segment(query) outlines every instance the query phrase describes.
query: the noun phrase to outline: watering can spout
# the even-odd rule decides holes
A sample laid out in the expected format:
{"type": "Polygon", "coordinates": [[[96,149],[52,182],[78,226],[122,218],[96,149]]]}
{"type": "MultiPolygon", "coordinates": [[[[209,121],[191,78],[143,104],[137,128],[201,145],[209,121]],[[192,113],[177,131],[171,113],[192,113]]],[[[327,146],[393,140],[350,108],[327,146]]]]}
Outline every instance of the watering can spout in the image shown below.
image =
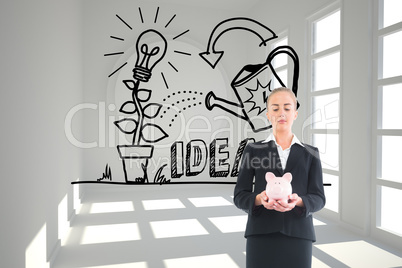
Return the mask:
{"type": "Polygon", "coordinates": [[[257,118],[249,116],[245,110],[242,104],[229,101],[227,99],[219,98],[211,91],[206,96],[205,101],[205,105],[208,110],[212,110],[214,108],[219,108],[239,118],[248,122],[251,128],[255,132],[257,132],[265,130],[271,127],[270,125],[267,125],[267,120],[265,119],[261,120],[260,116],[257,118]]]}
{"type": "Polygon", "coordinates": [[[234,115],[239,118],[246,119],[244,116],[241,105],[238,103],[233,102],[229,101],[226,99],[220,98],[215,95],[214,92],[210,91],[206,96],[205,101],[205,105],[208,110],[212,110],[213,108],[218,107],[223,110],[234,115]]]}

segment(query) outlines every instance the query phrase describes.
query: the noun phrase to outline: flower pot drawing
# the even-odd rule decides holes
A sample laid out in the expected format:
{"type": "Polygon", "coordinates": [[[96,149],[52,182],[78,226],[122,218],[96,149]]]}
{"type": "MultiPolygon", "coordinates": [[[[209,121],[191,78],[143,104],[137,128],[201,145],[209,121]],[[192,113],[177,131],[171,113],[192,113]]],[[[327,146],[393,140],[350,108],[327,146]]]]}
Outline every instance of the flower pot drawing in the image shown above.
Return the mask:
{"type": "Polygon", "coordinates": [[[152,145],[118,145],[117,148],[120,158],[122,161],[123,169],[126,183],[148,183],[148,175],[147,173],[148,159],[152,158],[153,154],[154,146],[152,145]],[[143,174],[138,172],[142,170],[143,174]],[[141,165],[141,168],[138,166],[141,165]]]}

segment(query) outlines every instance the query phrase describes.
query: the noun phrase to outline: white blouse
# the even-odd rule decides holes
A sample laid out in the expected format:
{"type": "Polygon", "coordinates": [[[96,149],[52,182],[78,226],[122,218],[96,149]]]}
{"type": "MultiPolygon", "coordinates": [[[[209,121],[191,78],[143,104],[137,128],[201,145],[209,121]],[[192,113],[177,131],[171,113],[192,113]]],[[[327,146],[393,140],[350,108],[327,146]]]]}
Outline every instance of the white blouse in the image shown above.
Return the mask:
{"type": "Polygon", "coordinates": [[[276,144],[279,156],[283,170],[285,170],[287,161],[289,156],[292,145],[296,143],[304,147],[304,146],[296,136],[296,135],[293,134],[293,136],[290,147],[285,149],[282,148],[276,141],[275,137],[272,132],[271,132],[267,139],[264,141],[262,142],[268,142],[273,140],[275,143],[276,144]]]}

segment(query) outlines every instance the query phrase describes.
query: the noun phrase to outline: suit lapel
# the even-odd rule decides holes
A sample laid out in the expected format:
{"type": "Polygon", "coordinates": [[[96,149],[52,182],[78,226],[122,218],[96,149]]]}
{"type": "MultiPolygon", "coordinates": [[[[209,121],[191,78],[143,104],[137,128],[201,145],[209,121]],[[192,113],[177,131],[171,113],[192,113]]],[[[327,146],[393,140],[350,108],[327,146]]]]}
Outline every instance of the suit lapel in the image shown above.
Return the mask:
{"type": "Polygon", "coordinates": [[[301,155],[303,154],[304,148],[298,144],[294,144],[291,148],[289,156],[286,164],[286,168],[284,172],[290,172],[292,169],[300,159],[301,155]]]}

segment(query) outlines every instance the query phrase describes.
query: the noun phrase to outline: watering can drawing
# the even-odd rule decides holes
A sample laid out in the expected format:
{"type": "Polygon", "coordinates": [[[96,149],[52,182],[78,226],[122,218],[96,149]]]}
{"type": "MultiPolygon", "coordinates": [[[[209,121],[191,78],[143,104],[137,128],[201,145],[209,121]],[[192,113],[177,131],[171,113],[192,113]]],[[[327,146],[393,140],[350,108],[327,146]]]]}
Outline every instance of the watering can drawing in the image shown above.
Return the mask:
{"type": "MultiPolygon", "coordinates": [[[[205,105],[209,111],[216,107],[221,109],[235,116],[247,121],[254,132],[259,132],[271,128],[265,116],[266,110],[266,102],[269,95],[272,90],[271,87],[272,77],[276,78],[282,87],[286,87],[286,85],[277,74],[272,64],[275,57],[281,54],[287,54],[293,61],[294,67],[293,71],[292,86],[290,88],[297,97],[299,70],[299,60],[295,51],[289,46],[280,46],[272,50],[265,63],[252,65],[248,65],[244,66],[231,82],[231,86],[234,91],[237,98],[237,102],[233,102],[223,98],[217,97],[212,91],[207,94],[205,100],[205,105]]],[[[299,103],[297,103],[297,108],[299,107],[299,103]]]]}

